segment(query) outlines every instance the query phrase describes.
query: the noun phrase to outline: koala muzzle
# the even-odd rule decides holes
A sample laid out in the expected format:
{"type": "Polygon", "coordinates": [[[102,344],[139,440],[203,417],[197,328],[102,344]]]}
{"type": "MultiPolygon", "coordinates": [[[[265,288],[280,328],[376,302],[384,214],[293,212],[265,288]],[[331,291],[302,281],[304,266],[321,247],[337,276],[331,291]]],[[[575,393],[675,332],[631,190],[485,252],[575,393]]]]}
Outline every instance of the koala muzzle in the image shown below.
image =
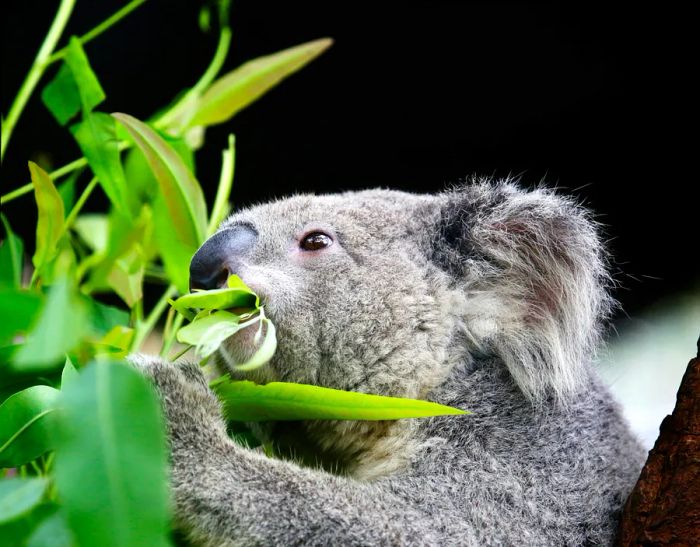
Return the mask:
{"type": "Polygon", "coordinates": [[[190,291],[197,289],[209,290],[224,287],[229,276],[240,271],[241,259],[248,254],[253,247],[259,234],[251,225],[236,225],[236,226],[217,232],[200,247],[193,257],[190,264],[190,291]]]}

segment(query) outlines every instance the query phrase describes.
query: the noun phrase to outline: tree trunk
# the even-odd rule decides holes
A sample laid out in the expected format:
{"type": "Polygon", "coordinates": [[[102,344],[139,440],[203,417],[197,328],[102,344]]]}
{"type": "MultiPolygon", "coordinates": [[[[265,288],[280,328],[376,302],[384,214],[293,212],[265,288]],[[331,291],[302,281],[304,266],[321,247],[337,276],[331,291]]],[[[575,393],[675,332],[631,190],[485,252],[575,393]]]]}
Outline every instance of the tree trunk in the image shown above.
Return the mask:
{"type": "Polygon", "coordinates": [[[677,397],[677,403],[672,415],[666,417],[660,426],[660,435],[651,451],[637,483],[625,504],[616,544],[620,546],[653,545],[679,545],[700,546],[700,350],[697,358],[691,360],[685,373],[677,397]]]}

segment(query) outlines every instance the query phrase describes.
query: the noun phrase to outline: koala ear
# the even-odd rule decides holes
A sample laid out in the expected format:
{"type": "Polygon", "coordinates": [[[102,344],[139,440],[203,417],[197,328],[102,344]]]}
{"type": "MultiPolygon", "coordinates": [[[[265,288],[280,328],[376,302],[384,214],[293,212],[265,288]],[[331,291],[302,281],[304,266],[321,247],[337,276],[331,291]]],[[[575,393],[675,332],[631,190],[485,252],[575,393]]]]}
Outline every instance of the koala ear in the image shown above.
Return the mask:
{"type": "Polygon", "coordinates": [[[563,402],[582,385],[588,363],[592,359],[599,340],[601,319],[609,315],[613,302],[608,293],[610,278],[606,270],[605,255],[595,226],[587,212],[571,200],[544,189],[523,191],[510,181],[495,182],[478,181],[444,194],[431,251],[433,260],[463,285],[467,295],[466,327],[470,338],[479,350],[496,354],[504,361],[518,386],[534,402],[550,395],[563,402]]]}

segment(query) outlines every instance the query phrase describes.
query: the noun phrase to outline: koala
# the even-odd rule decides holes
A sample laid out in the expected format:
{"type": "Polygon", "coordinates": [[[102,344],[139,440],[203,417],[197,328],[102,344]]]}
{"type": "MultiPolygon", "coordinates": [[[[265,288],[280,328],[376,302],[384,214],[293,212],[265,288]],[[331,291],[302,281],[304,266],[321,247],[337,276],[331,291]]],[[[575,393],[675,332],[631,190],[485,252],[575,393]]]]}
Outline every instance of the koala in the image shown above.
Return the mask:
{"type": "Polygon", "coordinates": [[[592,365],[604,322],[613,307],[605,251],[591,215],[572,200],[542,187],[528,192],[513,181],[476,180],[438,194],[422,195],[382,189],[327,195],[297,195],[237,212],[198,250],[191,262],[191,286],[208,289],[224,285],[229,274],[237,274],[259,295],[278,332],[278,351],[266,366],[243,374],[233,368],[255,351],[254,336],[244,330],[227,340],[218,352],[217,369],[255,382],[288,381],[362,392],[429,400],[471,411],[470,415],[387,421],[302,421],[258,424],[257,433],[274,446],[279,458],[231,442],[217,401],[196,363],[168,363],[146,355],[134,359],[160,393],[168,426],[177,527],[196,545],[608,545],[614,540],[619,512],[641,469],[645,454],[592,365]]]}

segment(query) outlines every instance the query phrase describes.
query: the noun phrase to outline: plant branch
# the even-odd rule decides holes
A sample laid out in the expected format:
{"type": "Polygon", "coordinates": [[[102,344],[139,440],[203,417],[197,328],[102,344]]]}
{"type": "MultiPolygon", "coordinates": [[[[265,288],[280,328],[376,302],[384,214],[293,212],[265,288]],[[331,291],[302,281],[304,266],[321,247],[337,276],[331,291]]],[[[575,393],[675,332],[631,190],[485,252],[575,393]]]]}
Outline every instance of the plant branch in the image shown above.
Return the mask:
{"type": "Polygon", "coordinates": [[[137,329],[133,340],[131,349],[132,351],[137,350],[146,338],[155,327],[158,321],[168,305],[168,300],[176,294],[176,287],[170,284],[144,321],[137,325],[137,329]]]}
{"type": "MultiPolygon", "coordinates": [[[[131,2],[116,12],[111,16],[95,27],[83,35],[79,37],[80,42],[84,45],[92,40],[113,26],[148,0],[132,0],[131,2]]],[[[63,48],[52,55],[46,60],[46,66],[61,59],[67,54],[67,48],[63,48]]]]}
{"type": "Polygon", "coordinates": [[[2,125],[0,151],[0,162],[4,159],[5,152],[15,126],[27,102],[44,72],[47,66],[46,62],[54,49],[66,25],[74,7],[76,0],[62,0],[53,22],[27,75],[18,92],[2,125]]]}

